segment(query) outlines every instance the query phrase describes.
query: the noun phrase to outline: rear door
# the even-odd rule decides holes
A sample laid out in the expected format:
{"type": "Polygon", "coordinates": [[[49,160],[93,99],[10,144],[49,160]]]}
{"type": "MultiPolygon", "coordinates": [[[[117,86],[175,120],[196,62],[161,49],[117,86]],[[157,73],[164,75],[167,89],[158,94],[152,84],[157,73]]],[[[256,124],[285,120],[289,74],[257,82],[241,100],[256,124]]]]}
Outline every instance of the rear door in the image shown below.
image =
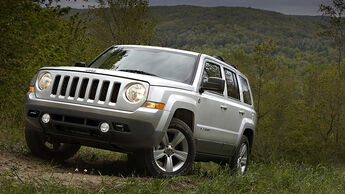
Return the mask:
{"type": "Polygon", "coordinates": [[[225,115],[226,113],[226,129],[228,133],[226,141],[224,145],[223,151],[229,154],[231,154],[234,148],[236,141],[238,137],[243,118],[241,111],[243,109],[243,105],[241,102],[240,94],[239,83],[237,75],[234,71],[229,68],[224,68],[224,71],[226,83],[226,97],[227,99],[223,106],[227,107],[226,108],[225,115]]]}

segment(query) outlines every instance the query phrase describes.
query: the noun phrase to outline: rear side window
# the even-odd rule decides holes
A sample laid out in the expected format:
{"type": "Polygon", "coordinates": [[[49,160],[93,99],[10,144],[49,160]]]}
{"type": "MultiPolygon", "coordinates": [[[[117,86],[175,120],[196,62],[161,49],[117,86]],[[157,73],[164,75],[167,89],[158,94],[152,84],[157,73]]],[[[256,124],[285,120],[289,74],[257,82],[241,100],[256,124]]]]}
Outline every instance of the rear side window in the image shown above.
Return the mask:
{"type": "Polygon", "coordinates": [[[227,91],[228,97],[234,98],[239,100],[240,99],[238,83],[237,78],[235,73],[227,69],[223,69],[225,70],[225,75],[227,86],[227,91]]]}
{"type": "Polygon", "coordinates": [[[244,103],[251,105],[252,105],[252,101],[250,92],[247,80],[240,76],[238,77],[240,77],[240,81],[242,89],[243,96],[244,100],[244,103]]]}

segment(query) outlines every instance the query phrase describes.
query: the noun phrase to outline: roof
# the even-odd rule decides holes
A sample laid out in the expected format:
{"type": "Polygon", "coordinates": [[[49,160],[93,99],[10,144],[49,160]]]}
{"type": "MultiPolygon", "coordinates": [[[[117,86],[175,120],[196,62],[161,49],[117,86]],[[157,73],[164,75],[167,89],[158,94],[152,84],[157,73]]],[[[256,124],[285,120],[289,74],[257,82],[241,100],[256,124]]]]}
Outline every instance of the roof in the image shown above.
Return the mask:
{"type": "Polygon", "coordinates": [[[140,45],[116,45],[114,46],[129,47],[142,48],[157,49],[162,50],[175,52],[187,54],[194,55],[196,56],[200,54],[200,53],[195,52],[191,51],[189,51],[178,49],[163,47],[154,46],[140,45]]]}

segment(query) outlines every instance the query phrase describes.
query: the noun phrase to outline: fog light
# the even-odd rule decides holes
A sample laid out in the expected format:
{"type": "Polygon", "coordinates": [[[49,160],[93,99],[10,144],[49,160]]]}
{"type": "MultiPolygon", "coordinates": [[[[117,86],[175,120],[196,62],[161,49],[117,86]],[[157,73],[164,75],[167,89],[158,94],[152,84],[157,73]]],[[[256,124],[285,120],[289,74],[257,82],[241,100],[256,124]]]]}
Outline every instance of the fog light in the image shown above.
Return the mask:
{"type": "Polygon", "coordinates": [[[43,113],[42,119],[41,117],[42,122],[46,124],[50,122],[50,115],[46,113],[44,115],[43,113]]]}
{"type": "Polygon", "coordinates": [[[100,130],[104,133],[108,132],[110,127],[108,123],[105,122],[100,125],[100,130]]]}

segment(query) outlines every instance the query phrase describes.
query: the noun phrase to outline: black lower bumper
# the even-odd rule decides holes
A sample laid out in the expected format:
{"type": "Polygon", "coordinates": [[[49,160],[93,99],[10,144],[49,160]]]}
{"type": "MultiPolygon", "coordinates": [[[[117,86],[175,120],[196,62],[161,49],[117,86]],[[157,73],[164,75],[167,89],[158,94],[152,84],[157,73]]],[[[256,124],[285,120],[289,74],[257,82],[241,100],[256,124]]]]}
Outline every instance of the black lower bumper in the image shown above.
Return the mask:
{"type": "Polygon", "coordinates": [[[26,104],[25,106],[26,122],[26,127],[37,130],[55,138],[61,142],[76,143],[87,146],[125,152],[130,152],[140,148],[148,148],[156,145],[157,137],[162,136],[161,132],[157,132],[152,124],[148,121],[142,121],[134,119],[123,118],[116,115],[111,116],[93,113],[87,113],[75,110],[68,110],[61,108],[53,108],[45,106],[26,104]],[[99,127],[102,122],[107,122],[110,126],[109,131],[104,133],[100,131],[99,127]],[[42,114],[48,113],[51,117],[49,124],[44,124],[41,120],[42,114]]]}

